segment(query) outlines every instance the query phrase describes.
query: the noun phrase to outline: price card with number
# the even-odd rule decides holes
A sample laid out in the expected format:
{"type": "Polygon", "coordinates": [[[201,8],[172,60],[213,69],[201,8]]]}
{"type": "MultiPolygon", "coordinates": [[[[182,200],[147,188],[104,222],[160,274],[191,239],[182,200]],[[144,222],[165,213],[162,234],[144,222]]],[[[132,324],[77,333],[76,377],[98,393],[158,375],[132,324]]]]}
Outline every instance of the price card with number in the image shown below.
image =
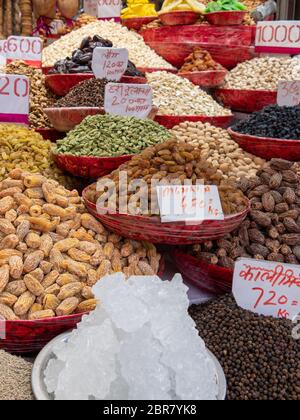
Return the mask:
{"type": "Polygon", "coordinates": [[[156,186],[162,224],[172,222],[183,221],[189,224],[197,224],[197,222],[201,223],[205,220],[224,220],[224,216],[217,186],[195,185],[179,185],[180,179],[177,185],[156,186]]]}
{"type": "Polygon", "coordinates": [[[5,66],[7,63],[7,40],[0,40],[0,66],[5,66]]]}
{"type": "Polygon", "coordinates": [[[123,48],[112,48],[98,47],[93,51],[92,69],[96,77],[100,79],[106,78],[108,80],[115,81],[119,81],[126,71],[127,70],[129,54],[127,49],[123,48]]]}
{"type": "Polygon", "coordinates": [[[121,12],[122,6],[122,0],[84,0],[84,7],[85,13],[95,16],[101,19],[105,19],[114,18],[120,19],[121,12]]]}
{"type": "Polygon", "coordinates": [[[16,60],[21,60],[34,67],[40,68],[42,65],[42,59],[43,41],[40,39],[42,38],[34,37],[10,36],[7,41],[7,60],[10,62],[16,60]]]}
{"type": "Polygon", "coordinates": [[[24,124],[29,125],[29,92],[30,88],[29,79],[22,75],[12,75],[0,74],[0,122],[6,122],[24,124]]]}
{"type": "Polygon", "coordinates": [[[115,115],[128,116],[134,116],[141,119],[146,119],[152,111],[152,89],[149,85],[139,84],[107,83],[105,91],[105,103],[104,105],[106,113],[115,115]]]}
{"type": "Polygon", "coordinates": [[[267,53],[295,55],[300,53],[300,21],[265,21],[257,23],[255,46],[256,52],[263,53],[267,53]]]}
{"type": "Polygon", "coordinates": [[[233,284],[233,291],[237,304],[243,308],[262,315],[271,316],[278,318],[294,319],[300,312],[300,266],[244,258],[240,258],[237,262],[235,266],[233,284]]]}
{"type": "Polygon", "coordinates": [[[278,87],[278,89],[277,102],[279,106],[298,106],[300,103],[300,81],[280,81],[278,87]]]}

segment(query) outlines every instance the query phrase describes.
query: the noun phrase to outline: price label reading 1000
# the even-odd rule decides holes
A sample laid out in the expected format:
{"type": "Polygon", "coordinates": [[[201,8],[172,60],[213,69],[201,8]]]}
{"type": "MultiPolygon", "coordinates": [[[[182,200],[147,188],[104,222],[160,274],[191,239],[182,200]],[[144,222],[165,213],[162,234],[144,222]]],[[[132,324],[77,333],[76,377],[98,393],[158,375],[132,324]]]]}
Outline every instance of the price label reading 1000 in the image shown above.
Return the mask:
{"type": "Polygon", "coordinates": [[[30,87],[28,78],[22,75],[8,75],[2,74],[0,77],[0,122],[8,122],[17,123],[28,124],[29,108],[29,93],[30,87]]]}

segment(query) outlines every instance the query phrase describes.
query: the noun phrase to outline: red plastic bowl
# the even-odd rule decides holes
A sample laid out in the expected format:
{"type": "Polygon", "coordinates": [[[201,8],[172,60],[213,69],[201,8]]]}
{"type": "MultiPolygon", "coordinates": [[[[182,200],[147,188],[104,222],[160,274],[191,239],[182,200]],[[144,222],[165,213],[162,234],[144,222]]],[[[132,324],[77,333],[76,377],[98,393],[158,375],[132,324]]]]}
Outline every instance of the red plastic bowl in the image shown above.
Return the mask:
{"type": "Polygon", "coordinates": [[[88,107],[70,107],[68,108],[45,108],[44,111],[53,126],[57,131],[62,132],[67,132],[73,129],[76,125],[80,124],[87,116],[102,114],[101,115],[105,114],[104,108],[88,107]]]}
{"type": "Polygon", "coordinates": [[[51,74],[46,75],[45,80],[46,85],[52,92],[58,96],[64,96],[69,93],[72,88],[81,82],[89,79],[94,78],[94,74],[90,73],[90,74],[79,73],[77,74],[51,74]]]}
{"type": "Polygon", "coordinates": [[[98,178],[109,174],[127,161],[131,160],[132,156],[130,155],[123,156],[117,157],[105,157],[75,156],[67,154],[53,154],[53,157],[57,165],[60,169],[69,173],[74,176],[92,179],[98,179],[98,178]]]}
{"type": "Polygon", "coordinates": [[[232,116],[218,116],[214,117],[202,116],[179,116],[161,115],[157,115],[154,120],[161,125],[168,129],[174,128],[175,126],[187,121],[190,122],[198,122],[209,123],[215,126],[227,129],[234,117],[232,116]]]}
{"type": "Polygon", "coordinates": [[[152,16],[154,17],[148,17],[134,18],[130,18],[122,19],[122,25],[127,27],[128,29],[132,29],[138,31],[142,28],[142,26],[146,25],[152,22],[157,19],[157,16],[152,16]]]}
{"type": "Polygon", "coordinates": [[[88,192],[91,187],[87,187],[83,192],[82,196],[89,211],[105,225],[110,230],[118,234],[127,238],[139,241],[147,241],[155,244],[180,245],[197,244],[209,240],[220,239],[237,228],[246,217],[250,209],[250,201],[248,208],[241,213],[226,217],[224,221],[206,221],[197,225],[186,225],[183,223],[161,223],[160,217],[132,216],[132,215],[116,213],[112,214],[98,214],[96,205],[88,200],[88,192]]]}
{"type": "Polygon", "coordinates": [[[62,133],[54,129],[48,128],[36,128],[35,131],[41,135],[45,140],[48,140],[54,143],[58,140],[63,138],[64,137],[62,133]]]}
{"type": "Polygon", "coordinates": [[[206,13],[205,15],[206,19],[210,24],[215,25],[225,26],[236,25],[241,25],[247,13],[247,11],[220,11],[218,12],[206,13]]]}
{"type": "Polygon", "coordinates": [[[147,84],[147,78],[145,77],[141,77],[129,76],[123,75],[120,81],[121,83],[138,84],[147,84]]]}
{"type": "Polygon", "coordinates": [[[259,137],[248,135],[243,134],[236,132],[229,128],[228,131],[231,137],[240,145],[242,149],[256,156],[269,160],[273,158],[279,158],[291,161],[300,161],[300,140],[292,140],[269,138],[259,137]]]}
{"type": "Polygon", "coordinates": [[[48,75],[49,73],[53,68],[53,66],[44,66],[46,67],[42,67],[42,71],[44,75],[48,75]]]}
{"type": "Polygon", "coordinates": [[[273,105],[277,103],[277,91],[257,90],[244,90],[230,89],[220,88],[215,91],[216,96],[226,107],[230,108],[235,111],[250,113],[262,110],[265,106],[273,105]]]}
{"type": "Polygon", "coordinates": [[[192,25],[196,23],[200,16],[200,14],[192,11],[176,11],[172,12],[159,14],[159,18],[163,25],[169,26],[188,25],[192,25]]]}
{"type": "Polygon", "coordinates": [[[219,295],[231,292],[232,288],[233,274],[233,270],[215,265],[209,264],[183,252],[178,249],[176,249],[171,252],[171,256],[177,268],[184,278],[200,289],[204,291],[219,295]]]}
{"type": "Polygon", "coordinates": [[[201,87],[210,88],[214,88],[221,85],[224,81],[225,78],[227,74],[227,70],[225,69],[222,69],[218,70],[211,70],[194,72],[190,72],[188,73],[184,72],[178,73],[178,75],[189,80],[190,81],[194,84],[201,87]]]}

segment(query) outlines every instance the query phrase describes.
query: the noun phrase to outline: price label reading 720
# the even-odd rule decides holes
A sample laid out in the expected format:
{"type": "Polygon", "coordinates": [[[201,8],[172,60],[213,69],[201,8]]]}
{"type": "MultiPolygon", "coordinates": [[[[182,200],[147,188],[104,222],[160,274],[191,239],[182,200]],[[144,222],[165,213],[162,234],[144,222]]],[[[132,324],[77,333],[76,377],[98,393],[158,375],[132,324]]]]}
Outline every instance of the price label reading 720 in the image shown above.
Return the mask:
{"type": "Polygon", "coordinates": [[[0,75],[0,122],[10,122],[15,123],[28,124],[29,108],[29,79],[22,75],[6,75],[2,74],[4,75],[0,75]]]}
{"type": "Polygon", "coordinates": [[[277,102],[279,106],[298,106],[300,103],[300,81],[280,81],[278,87],[278,93],[277,102]]]}

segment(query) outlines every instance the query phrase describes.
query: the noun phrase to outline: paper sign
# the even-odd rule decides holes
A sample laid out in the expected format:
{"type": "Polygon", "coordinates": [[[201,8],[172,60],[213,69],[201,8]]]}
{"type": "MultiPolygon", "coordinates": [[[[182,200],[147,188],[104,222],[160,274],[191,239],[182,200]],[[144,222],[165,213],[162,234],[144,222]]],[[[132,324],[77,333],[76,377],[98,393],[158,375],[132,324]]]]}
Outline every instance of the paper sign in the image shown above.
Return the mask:
{"type": "Polygon", "coordinates": [[[7,40],[0,40],[0,66],[6,66],[7,62],[7,40]]]}
{"type": "Polygon", "coordinates": [[[298,106],[300,103],[300,81],[280,81],[278,87],[278,89],[277,102],[279,106],[298,106]]]}
{"type": "Polygon", "coordinates": [[[12,75],[0,74],[0,122],[5,122],[25,124],[29,125],[29,92],[30,88],[29,79],[22,75],[12,75]]]}
{"type": "Polygon", "coordinates": [[[152,109],[152,89],[149,85],[143,84],[134,84],[112,83],[107,83],[105,91],[105,103],[104,105],[106,113],[124,116],[134,116],[141,119],[147,118],[152,109]]]}
{"type": "Polygon", "coordinates": [[[14,36],[10,36],[7,41],[7,60],[10,62],[16,60],[21,60],[34,67],[40,68],[42,65],[42,57],[43,43],[41,39],[37,37],[30,37],[14,36]]]}
{"type": "Polygon", "coordinates": [[[233,287],[233,293],[238,305],[243,308],[262,315],[271,316],[278,318],[283,318],[292,319],[300,313],[300,266],[244,258],[240,258],[236,263],[234,272],[233,287]]]}
{"type": "Polygon", "coordinates": [[[102,79],[106,78],[108,80],[119,81],[126,71],[127,70],[129,55],[128,50],[124,48],[116,48],[96,47],[93,52],[92,69],[96,78],[102,79]]]}
{"type": "Polygon", "coordinates": [[[300,53],[300,21],[265,21],[257,23],[255,47],[255,51],[261,53],[269,53],[282,54],[295,55],[300,53]]]}
{"type": "Polygon", "coordinates": [[[164,223],[182,221],[188,223],[201,222],[205,220],[224,220],[224,216],[217,186],[195,185],[169,185],[165,186],[157,186],[157,194],[161,217],[161,221],[164,223]]]}
{"type": "Polygon", "coordinates": [[[89,15],[93,16],[98,17],[98,13],[97,0],[84,0],[84,12],[89,15]]]}
{"type": "Polygon", "coordinates": [[[85,13],[95,16],[101,19],[116,18],[120,18],[122,6],[122,0],[84,0],[84,9],[85,13]]]}

